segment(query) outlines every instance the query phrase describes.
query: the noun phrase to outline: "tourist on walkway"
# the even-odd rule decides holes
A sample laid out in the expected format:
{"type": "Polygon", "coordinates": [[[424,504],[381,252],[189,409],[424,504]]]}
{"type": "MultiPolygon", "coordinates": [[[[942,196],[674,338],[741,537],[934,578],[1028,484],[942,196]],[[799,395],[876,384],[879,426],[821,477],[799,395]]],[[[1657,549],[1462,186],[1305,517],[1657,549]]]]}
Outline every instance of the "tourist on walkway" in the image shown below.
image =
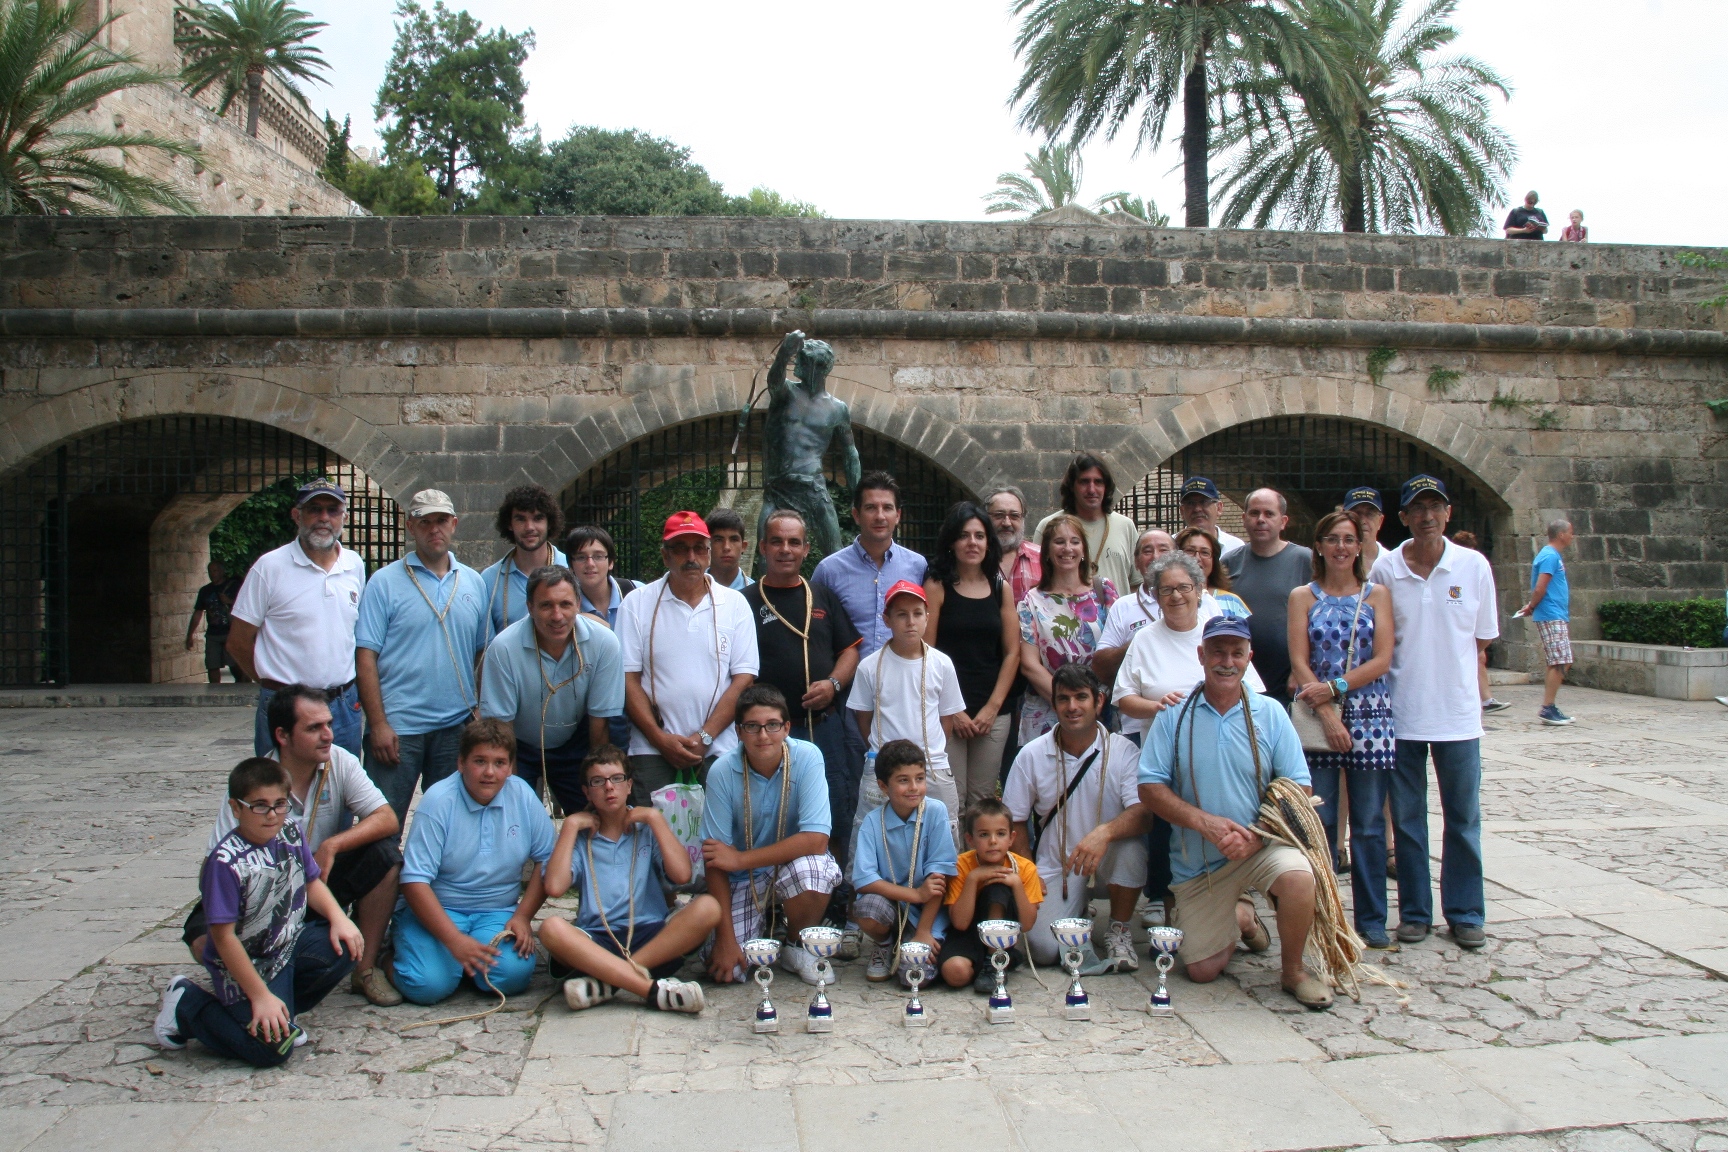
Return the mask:
{"type": "Polygon", "coordinates": [[[1299,738],[1283,705],[1244,686],[1251,659],[1249,623],[1222,615],[1206,622],[1203,646],[1204,684],[1178,707],[1165,709],[1153,724],[1140,758],[1139,796],[1148,807],[1176,828],[1169,852],[1175,891],[1174,925],[1184,932],[1178,955],[1190,980],[1206,984],[1222,972],[1242,942],[1254,951],[1266,951],[1271,941],[1246,893],[1252,888],[1265,894],[1275,907],[1281,956],[1281,986],[1303,1005],[1315,1009],[1330,1007],[1333,998],[1327,984],[1304,968],[1303,953],[1314,918],[1316,882],[1305,854],[1295,847],[1269,843],[1254,829],[1265,785],[1278,776],[1307,786],[1309,778],[1299,738]]]}
{"type": "Polygon", "coordinates": [[[711,549],[710,575],[722,586],[741,592],[755,581],[743,571],[742,564],[747,552],[747,543],[744,522],[740,514],[732,508],[714,508],[704,519],[710,533],[711,549]]]}
{"type": "Polygon", "coordinates": [[[1047,516],[1038,524],[1035,534],[1042,542],[1047,527],[1057,516],[1066,515],[1075,519],[1083,529],[1094,573],[1125,593],[1138,579],[1133,558],[1134,542],[1140,530],[1129,517],[1112,510],[1117,489],[1112,474],[1100,458],[1083,452],[1072,461],[1060,486],[1061,510],[1047,516]]]}
{"type": "Polygon", "coordinates": [[[194,600],[194,610],[189,622],[185,642],[186,651],[194,651],[196,646],[195,636],[200,622],[205,624],[204,666],[209,684],[221,683],[222,670],[225,665],[234,673],[236,683],[248,682],[233,656],[227,653],[227,641],[231,628],[231,613],[240,582],[227,579],[225,566],[219,561],[211,561],[207,566],[209,582],[199,588],[194,600]]]}
{"type": "Polygon", "coordinates": [[[1148,571],[1155,560],[1175,550],[1175,539],[1161,529],[1150,529],[1140,534],[1135,547],[1135,564],[1139,579],[1132,597],[1120,598],[1110,611],[1091,664],[1092,669],[1107,689],[1113,682],[1134,632],[1157,619],[1159,612],[1153,585],[1148,582],[1148,571]]]}
{"type": "MultiPolygon", "coordinates": [[[[581,611],[595,616],[616,630],[618,613],[623,599],[638,587],[637,582],[616,575],[616,547],[612,536],[603,528],[588,525],[572,528],[566,540],[571,569],[577,578],[581,611]]],[[[614,735],[613,743],[620,743],[620,738],[614,735]]]]}
{"type": "Polygon", "coordinates": [[[1504,235],[1507,240],[1545,240],[1549,223],[1544,211],[1536,206],[1539,198],[1537,192],[1533,190],[1526,193],[1522,205],[1514,207],[1510,212],[1504,224],[1504,235]]]}
{"type": "Polygon", "coordinates": [[[1340,794],[1347,788],[1355,931],[1374,949],[1391,947],[1386,927],[1386,839],[1383,815],[1396,752],[1390,689],[1386,679],[1394,648],[1392,601],[1388,589],[1367,581],[1360,524],[1350,512],[1332,512],[1322,518],[1316,529],[1313,582],[1290,593],[1288,613],[1291,662],[1300,700],[1313,708],[1323,725],[1331,751],[1306,753],[1314,793],[1323,801],[1317,810],[1330,844],[1338,845],[1340,794]]]}
{"type": "Polygon", "coordinates": [[[1582,243],[1588,241],[1588,229],[1583,223],[1584,215],[1581,210],[1574,209],[1569,214],[1569,224],[1562,230],[1560,241],[1582,243]]]}
{"type": "Polygon", "coordinates": [[[1194,559],[1204,576],[1202,599],[1203,620],[1217,614],[1232,615],[1244,619],[1252,615],[1248,605],[1231,589],[1230,572],[1219,557],[1220,541],[1209,529],[1195,527],[1182,530],[1175,538],[1177,550],[1194,559]]]}
{"type": "Polygon", "coordinates": [[[1562,554],[1574,541],[1574,533],[1571,522],[1557,518],[1546,526],[1548,544],[1538,552],[1532,563],[1530,599],[1519,611],[1534,620],[1541,642],[1546,665],[1544,700],[1538,716],[1545,725],[1560,726],[1571,724],[1573,719],[1561,711],[1557,704],[1557,694],[1573,659],[1569,631],[1569,584],[1562,554]]]}
{"type": "Polygon", "coordinates": [[[481,716],[499,718],[510,724],[516,738],[516,770],[543,799],[550,795],[565,814],[582,810],[587,797],[583,763],[591,750],[609,742],[609,725],[624,712],[625,692],[621,644],[616,635],[593,617],[577,612],[577,582],[568,568],[547,565],[533,572],[524,589],[529,614],[501,631],[486,650],[480,707],[481,716]]]}
{"type": "Polygon", "coordinates": [[[997,542],[985,511],[965,500],[951,508],[940,532],[924,586],[929,605],[927,632],[931,645],[947,654],[954,665],[967,710],[956,718],[947,751],[961,813],[976,801],[995,794],[1011,719],[1002,711],[1019,670],[1019,620],[1011,588],[999,575],[1001,568],[997,542]]]}
{"type": "Polygon", "coordinates": [[[1405,944],[1425,940],[1433,921],[1428,839],[1427,762],[1432,753],[1444,826],[1440,887],[1442,911],[1459,946],[1472,949],[1484,946],[1485,903],[1480,835],[1481,709],[1476,677],[1480,651],[1499,635],[1494,579],[1486,558],[1444,538],[1452,503],[1442,480],[1421,473],[1405,482],[1400,493],[1400,518],[1413,538],[1382,556],[1370,574],[1371,581],[1390,588],[1397,640],[1390,670],[1397,762],[1391,784],[1401,921],[1396,936],[1405,944]]]}
{"type": "Polygon", "coordinates": [[[552,544],[562,531],[562,512],[556,500],[542,486],[529,484],[515,488],[507,493],[497,512],[495,528],[500,537],[511,543],[510,550],[482,573],[491,626],[494,633],[500,632],[527,614],[526,588],[530,577],[537,569],[549,565],[567,566],[566,557],[552,544]]]}
{"type": "Polygon", "coordinates": [[[1342,505],[1342,510],[1355,516],[1360,529],[1362,558],[1366,569],[1371,570],[1383,551],[1379,541],[1380,532],[1384,522],[1383,498],[1381,492],[1373,486],[1360,486],[1351,489],[1346,493],[1342,505]]]}
{"type": "Polygon", "coordinates": [[[478,714],[476,664],[493,635],[480,574],[457,559],[451,549],[458,522],[450,497],[432,488],[415,494],[409,503],[407,525],[413,550],[375,574],[361,599],[356,638],[356,660],[361,700],[367,717],[366,771],[382,790],[403,824],[417,784],[424,790],[455,772],[462,727],[478,714]]]}
{"type": "Polygon", "coordinates": [[[1015,485],[997,487],[984,502],[998,542],[1002,578],[1008,582],[1016,605],[1023,600],[1027,592],[1036,586],[1041,576],[1039,548],[1025,538],[1027,510],[1023,492],[1015,485]]]}
{"type": "Polygon", "coordinates": [[[757,638],[750,607],[741,594],[718,584],[707,572],[712,555],[705,521],[691,511],[675,512],[664,522],[662,552],[666,575],[641,587],[624,601],[617,621],[625,675],[626,709],[632,725],[629,748],[634,779],[632,803],[646,806],[652,793],[673,783],[680,774],[694,774],[698,783],[713,759],[731,749],[737,741],[733,723],[738,695],[753,682],[759,669],[757,638]]]}
{"type": "Polygon", "coordinates": [[[1222,506],[1221,493],[1212,480],[1202,476],[1188,477],[1181,488],[1180,507],[1183,520],[1188,527],[1201,529],[1214,537],[1220,548],[1219,559],[1244,546],[1247,542],[1220,527],[1218,519],[1222,506]]]}
{"type": "Polygon", "coordinates": [[[1021,746],[1048,731],[1057,724],[1051,696],[1053,671],[1071,661],[1090,665],[1110,609],[1117,599],[1117,588],[1110,579],[1097,576],[1092,564],[1088,539],[1078,518],[1060,513],[1044,523],[1041,540],[1042,574],[1039,584],[1019,606],[1020,638],[1020,669],[1029,687],[1023,698],[1018,733],[1021,746]]]}
{"type": "Polygon", "coordinates": [[[254,729],[254,754],[265,757],[274,746],[267,721],[268,704],[273,693],[287,683],[304,683],[325,689],[331,705],[335,743],[357,756],[362,754],[361,706],[355,683],[355,628],[366,577],[362,557],[339,544],[349,498],[340,486],[320,477],[298,488],[291,515],[297,529],[296,539],[259,557],[249,571],[234,605],[227,649],[247,677],[260,683],[254,729]]]}
{"type": "Polygon", "coordinates": [[[1283,540],[1282,534],[1289,521],[1286,497],[1275,490],[1265,487],[1249,494],[1243,515],[1249,538],[1248,546],[1225,556],[1234,591],[1245,601],[1250,611],[1249,626],[1253,636],[1254,662],[1269,695],[1288,707],[1290,700],[1290,660],[1288,647],[1287,610],[1291,590],[1306,584],[1312,575],[1313,555],[1309,548],[1283,540]]]}

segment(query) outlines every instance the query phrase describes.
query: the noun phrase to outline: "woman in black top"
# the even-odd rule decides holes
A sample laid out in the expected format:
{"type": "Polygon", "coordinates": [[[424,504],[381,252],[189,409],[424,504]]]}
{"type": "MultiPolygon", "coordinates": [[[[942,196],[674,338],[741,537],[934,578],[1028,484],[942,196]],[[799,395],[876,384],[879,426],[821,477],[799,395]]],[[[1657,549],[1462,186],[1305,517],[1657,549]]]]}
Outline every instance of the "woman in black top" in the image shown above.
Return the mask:
{"type": "Polygon", "coordinates": [[[946,747],[957,793],[964,808],[980,798],[995,795],[1001,762],[1009,731],[1010,717],[1001,711],[1018,671],[1020,628],[1010,585],[1000,578],[1000,548],[985,510],[965,500],[951,509],[940,532],[925,583],[930,612],[925,635],[931,644],[952,658],[967,709],[956,721],[946,747]]]}

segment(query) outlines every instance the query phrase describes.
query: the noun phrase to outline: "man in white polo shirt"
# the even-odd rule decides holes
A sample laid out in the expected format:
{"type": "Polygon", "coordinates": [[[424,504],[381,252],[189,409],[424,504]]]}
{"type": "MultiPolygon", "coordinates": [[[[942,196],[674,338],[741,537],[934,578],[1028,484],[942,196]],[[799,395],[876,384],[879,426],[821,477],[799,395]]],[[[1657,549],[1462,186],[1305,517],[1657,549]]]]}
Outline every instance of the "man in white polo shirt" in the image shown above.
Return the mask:
{"type": "Polygon", "coordinates": [[[258,558],[248,573],[233,608],[227,651],[246,674],[260,683],[254,734],[255,755],[267,756],[274,747],[266,715],[270,699],[284,684],[299,683],[324,688],[328,697],[335,743],[358,757],[362,751],[361,709],[355,681],[355,628],[366,579],[364,562],[356,552],[341,547],[340,540],[348,499],[342,487],[320,476],[299,488],[291,515],[298,529],[296,539],[258,558]]]}
{"type": "Polygon", "coordinates": [[[1153,589],[1147,584],[1147,574],[1154,561],[1175,550],[1174,538],[1161,529],[1149,529],[1140,534],[1135,545],[1134,562],[1140,577],[1133,596],[1121,595],[1110,609],[1106,623],[1093,656],[1091,667],[1107,690],[1113,682],[1135,632],[1141,627],[1158,619],[1160,612],[1153,589]]]}
{"type": "Polygon", "coordinates": [[[1459,547],[1444,536],[1452,507],[1444,483],[1435,477],[1420,473],[1402,485],[1399,516],[1414,538],[1380,555],[1369,578],[1391,589],[1394,613],[1395,645],[1390,677],[1397,732],[1397,758],[1391,786],[1401,920],[1397,933],[1400,942],[1417,943],[1426,938],[1434,921],[1428,842],[1427,761],[1432,753],[1445,825],[1440,884],[1442,910],[1457,945],[1474,950],[1484,945],[1485,903],[1480,839],[1481,711],[1477,679],[1478,654],[1498,635],[1495,583],[1487,559],[1477,551],[1459,547]]]}
{"type": "Polygon", "coordinates": [[[738,744],[734,723],[737,699],[760,670],[754,617],[743,595],[714,581],[707,573],[711,560],[711,536],[702,516],[683,510],[668,517],[663,532],[662,555],[667,571],[659,580],[640,586],[622,601],[617,619],[625,680],[625,711],[632,724],[629,751],[634,782],[632,804],[647,805],[652,792],[673,783],[679,771],[705,775],[708,763],[738,744]]]}

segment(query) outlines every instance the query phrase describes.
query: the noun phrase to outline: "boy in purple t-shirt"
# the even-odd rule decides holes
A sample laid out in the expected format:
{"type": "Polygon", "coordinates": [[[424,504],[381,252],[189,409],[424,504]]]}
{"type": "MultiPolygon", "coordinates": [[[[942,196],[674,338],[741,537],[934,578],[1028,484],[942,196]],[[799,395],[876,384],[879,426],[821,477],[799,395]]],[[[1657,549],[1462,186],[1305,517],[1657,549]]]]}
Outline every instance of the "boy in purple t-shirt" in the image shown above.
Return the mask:
{"type": "Polygon", "coordinates": [[[317,1005],[348,974],[363,945],[362,936],[319,877],[319,868],[296,823],[287,819],[290,780],[280,762],[252,757],[238,764],[229,777],[229,797],[238,827],[219,842],[205,861],[199,885],[209,929],[202,958],[212,980],[214,996],[181,975],[170,981],[153,1029],[161,1046],[178,1050],[194,1037],[211,1049],[261,1068],[280,1065],[306,1039],[294,1016],[317,1005]],[[302,933],[307,907],[329,921],[329,933],[302,933]]]}

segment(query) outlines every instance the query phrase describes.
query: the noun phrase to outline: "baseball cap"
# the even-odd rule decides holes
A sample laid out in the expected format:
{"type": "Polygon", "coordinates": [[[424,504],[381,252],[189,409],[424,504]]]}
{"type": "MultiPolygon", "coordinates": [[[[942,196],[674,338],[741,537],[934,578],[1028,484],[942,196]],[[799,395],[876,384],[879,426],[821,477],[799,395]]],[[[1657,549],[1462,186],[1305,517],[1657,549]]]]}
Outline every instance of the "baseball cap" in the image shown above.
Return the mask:
{"type": "Polygon", "coordinates": [[[296,507],[303,505],[313,498],[320,496],[333,498],[345,506],[350,502],[342,486],[322,477],[318,477],[305,483],[297,489],[295,503],[296,507]]]}
{"type": "Polygon", "coordinates": [[[1180,498],[1185,498],[1191,495],[1201,495],[1212,501],[1221,500],[1220,493],[1214,482],[1208,478],[1200,476],[1196,476],[1187,478],[1180,491],[1180,498]]]}
{"type": "Polygon", "coordinates": [[[890,587],[884,598],[884,608],[891,604],[894,598],[901,595],[911,595],[927,604],[927,597],[921,585],[905,580],[900,580],[890,587]]]}
{"type": "Polygon", "coordinates": [[[1209,619],[1204,626],[1202,637],[1203,642],[1216,636],[1231,636],[1251,640],[1251,633],[1248,621],[1235,616],[1221,615],[1209,619]]]}
{"type": "Polygon", "coordinates": [[[1374,487],[1364,486],[1352,488],[1346,493],[1343,504],[1344,509],[1348,511],[1361,504],[1369,504],[1377,511],[1383,511],[1383,503],[1380,491],[1374,487]]]}
{"type": "Polygon", "coordinates": [[[450,497],[444,492],[434,489],[427,489],[416,493],[411,498],[407,512],[409,518],[420,518],[428,515],[440,513],[452,516],[456,515],[456,510],[450,497]]]}
{"type": "Polygon", "coordinates": [[[1426,474],[1419,474],[1407,480],[1401,487],[1399,508],[1406,507],[1421,494],[1432,493],[1438,496],[1449,505],[1451,501],[1444,483],[1436,477],[1426,474]]]}
{"type": "Polygon", "coordinates": [[[680,511],[672,514],[665,523],[662,539],[664,543],[682,535],[696,535],[706,539],[711,539],[711,533],[702,517],[691,511],[680,511]]]}

